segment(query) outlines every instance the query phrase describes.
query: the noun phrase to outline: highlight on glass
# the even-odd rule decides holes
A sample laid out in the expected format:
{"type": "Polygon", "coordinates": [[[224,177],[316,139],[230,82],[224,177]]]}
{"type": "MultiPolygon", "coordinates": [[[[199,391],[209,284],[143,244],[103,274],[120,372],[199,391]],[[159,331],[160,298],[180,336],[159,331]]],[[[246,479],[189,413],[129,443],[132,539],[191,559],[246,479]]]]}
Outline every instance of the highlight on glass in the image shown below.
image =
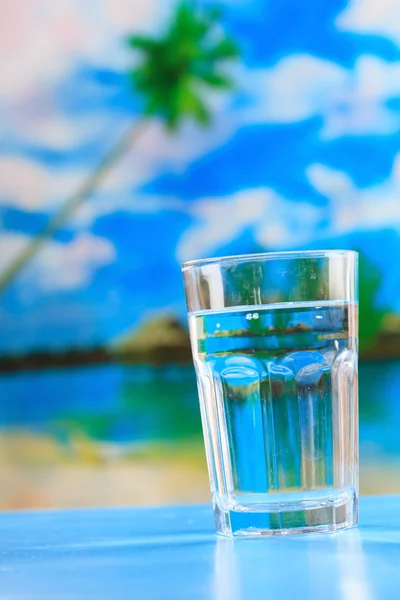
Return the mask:
{"type": "Polygon", "coordinates": [[[246,536],[334,531],[356,525],[358,518],[358,435],[357,331],[358,327],[357,252],[334,250],[259,254],[192,261],[182,266],[188,309],[191,340],[197,380],[205,445],[217,532],[231,536],[246,536]]]}

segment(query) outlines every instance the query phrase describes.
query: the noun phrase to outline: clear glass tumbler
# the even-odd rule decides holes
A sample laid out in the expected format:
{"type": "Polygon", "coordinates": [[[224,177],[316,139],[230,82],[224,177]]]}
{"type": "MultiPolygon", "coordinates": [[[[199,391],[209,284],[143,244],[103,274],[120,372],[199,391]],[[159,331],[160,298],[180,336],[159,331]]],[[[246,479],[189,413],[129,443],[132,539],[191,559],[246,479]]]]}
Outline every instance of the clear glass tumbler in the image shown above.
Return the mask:
{"type": "Polygon", "coordinates": [[[197,377],[204,437],[217,531],[221,534],[239,536],[337,531],[357,524],[358,484],[357,285],[357,252],[336,250],[320,251],[269,253],[192,261],[183,265],[193,355],[197,377]]]}

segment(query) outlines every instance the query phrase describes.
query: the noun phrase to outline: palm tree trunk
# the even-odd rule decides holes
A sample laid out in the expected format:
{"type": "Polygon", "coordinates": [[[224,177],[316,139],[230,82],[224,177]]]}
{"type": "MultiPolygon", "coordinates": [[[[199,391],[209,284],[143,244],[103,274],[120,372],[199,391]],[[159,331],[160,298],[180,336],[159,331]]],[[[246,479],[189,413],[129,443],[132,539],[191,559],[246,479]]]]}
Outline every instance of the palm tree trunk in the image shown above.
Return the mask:
{"type": "Polygon", "coordinates": [[[113,168],[130,147],[133,142],[141,135],[148,124],[146,120],[141,119],[130,126],[113,148],[108,153],[96,167],[75,193],[72,194],[53,215],[45,226],[36,236],[5,269],[0,275],[0,292],[1,294],[14,278],[36,254],[52,235],[64,225],[75,211],[87,200],[105,179],[113,168]]]}

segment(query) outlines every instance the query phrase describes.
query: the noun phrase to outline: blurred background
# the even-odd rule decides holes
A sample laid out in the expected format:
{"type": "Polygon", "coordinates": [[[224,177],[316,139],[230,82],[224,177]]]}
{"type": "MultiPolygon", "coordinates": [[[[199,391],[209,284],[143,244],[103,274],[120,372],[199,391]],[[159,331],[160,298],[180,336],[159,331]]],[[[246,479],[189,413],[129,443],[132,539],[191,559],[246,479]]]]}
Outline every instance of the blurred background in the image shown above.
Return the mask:
{"type": "Polygon", "coordinates": [[[0,108],[2,135],[0,161],[0,508],[201,502],[209,499],[196,387],[188,339],[180,262],[195,258],[283,249],[348,248],[360,251],[360,422],[361,492],[366,493],[400,492],[400,7],[398,0],[247,0],[188,2],[168,0],[4,0],[2,7],[0,108]]]}

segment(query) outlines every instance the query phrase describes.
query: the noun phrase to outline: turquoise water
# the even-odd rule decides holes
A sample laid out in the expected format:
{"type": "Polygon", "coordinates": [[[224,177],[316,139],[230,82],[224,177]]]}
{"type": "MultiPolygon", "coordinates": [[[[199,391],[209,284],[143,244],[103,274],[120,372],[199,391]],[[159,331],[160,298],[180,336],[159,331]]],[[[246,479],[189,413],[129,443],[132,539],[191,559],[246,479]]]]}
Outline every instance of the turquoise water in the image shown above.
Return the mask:
{"type": "MultiPolygon", "coordinates": [[[[195,379],[193,368],[170,367],[159,369],[118,365],[99,366],[36,371],[0,375],[0,428],[7,431],[22,430],[50,434],[62,442],[75,432],[80,431],[96,439],[118,442],[145,442],[155,440],[188,440],[201,437],[201,427],[195,379]]],[[[361,452],[370,457],[400,456],[400,361],[360,363],[360,432],[361,452]]]]}
{"type": "Polygon", "coordinates": [[[171,367],[155,369],[147,367],[132,367],[121,365],[101,365],[103,366],[65,368],[0,375],[0,427],[10,430],[21,429],[54,436],[62,442],[75,433],[81,432],[95,439],[117,442],[142,442],[152,440],[179,440],[201,435],[201,430],[194,376],[192,368],[171,367]]]}

